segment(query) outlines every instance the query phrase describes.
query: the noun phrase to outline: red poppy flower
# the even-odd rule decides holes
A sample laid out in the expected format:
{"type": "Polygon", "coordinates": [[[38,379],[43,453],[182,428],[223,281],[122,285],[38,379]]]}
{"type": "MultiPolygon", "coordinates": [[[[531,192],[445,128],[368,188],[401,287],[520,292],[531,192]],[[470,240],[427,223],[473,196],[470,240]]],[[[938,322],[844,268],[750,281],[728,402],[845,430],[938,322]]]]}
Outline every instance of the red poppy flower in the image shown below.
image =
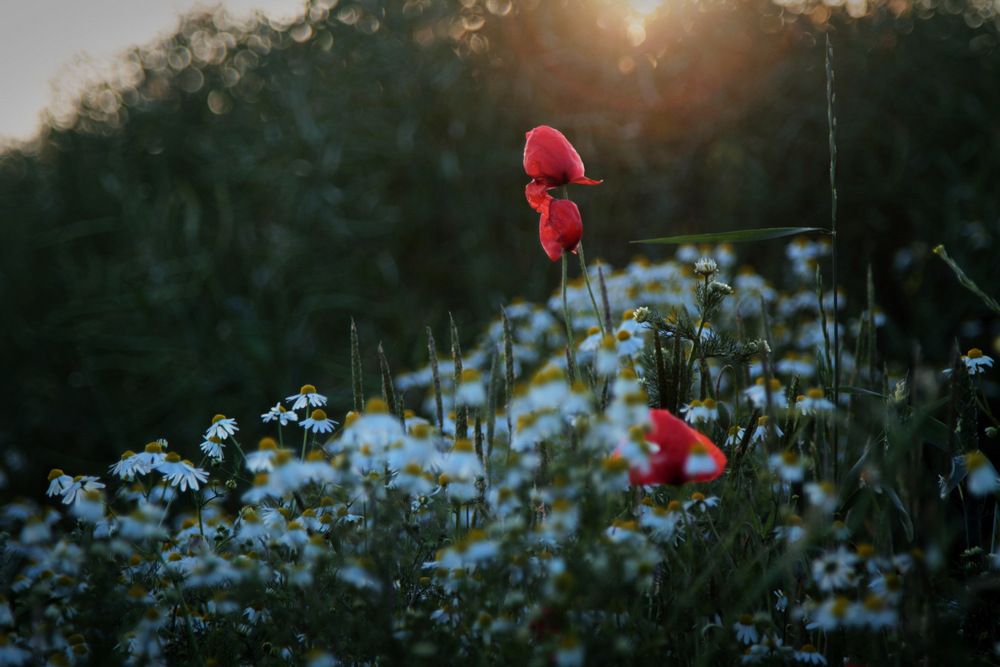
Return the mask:
{"type": "Polygon", "coordinates": [[[546,199],[539,207],[541,214],[539,226],[539,232],[540,240],[544,250],[553,261],[560,259],[564,250],[575,253],[582,237],[582,222],[578,207],[572,201],[553,198],[546,194],[546,199]]]}
{"type": "Polygon", "coordinates": [[[658,485],[662,484],[679,485],[684,483],[709,481],[721,475],[727,462],[725,454],[706,436],[688,426],[683,420],[676,418],[666,409],[652,409],[649,414],[654,428],[646,436],[646,440],[659,446],[659,450],[651,454],[645,466],[635,466],[629,472],[629,482],[634,485],[658,485]]]}
{"type": "MultiPolygon", "coordinates": [[[[527,133],[523,161],[525,170],[538,186],[550,189],[571,183],[596,184],[601,182],[584,177],[584,166],[580,156],[563,134],[549,126],[539,126],[527,133]]],[[[529,191],[529,202],[533,199],[529,191]]]]}

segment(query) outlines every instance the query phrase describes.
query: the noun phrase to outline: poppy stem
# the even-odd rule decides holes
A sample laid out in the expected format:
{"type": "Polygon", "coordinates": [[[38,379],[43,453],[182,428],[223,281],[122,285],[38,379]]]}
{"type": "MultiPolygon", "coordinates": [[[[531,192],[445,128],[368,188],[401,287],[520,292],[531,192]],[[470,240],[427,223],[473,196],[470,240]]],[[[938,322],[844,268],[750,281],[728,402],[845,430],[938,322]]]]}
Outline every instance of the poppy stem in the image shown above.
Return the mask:
{"type": "Polygon", "coordinates": [[[568,306],[567,296],[568,276],[568,252],[564,249],[562,255],[562,296],[564,316],[567,333],[568,343],[568,350],[572,367],[570,370],[576,377],[580,377],[579,368],[577,364],[575,352],[575,346],[571,321],[568,306]]]}
{"type": "Polygon", "coordinates": [[[577,251],[580,261],[581,269],[598,322],[602,336],[606,335],[607,331],[605,330],[604,319],[597,304],[591,285],[585,261],[584,253],[582,245],[582,240],[577,245],[577,251]]]}

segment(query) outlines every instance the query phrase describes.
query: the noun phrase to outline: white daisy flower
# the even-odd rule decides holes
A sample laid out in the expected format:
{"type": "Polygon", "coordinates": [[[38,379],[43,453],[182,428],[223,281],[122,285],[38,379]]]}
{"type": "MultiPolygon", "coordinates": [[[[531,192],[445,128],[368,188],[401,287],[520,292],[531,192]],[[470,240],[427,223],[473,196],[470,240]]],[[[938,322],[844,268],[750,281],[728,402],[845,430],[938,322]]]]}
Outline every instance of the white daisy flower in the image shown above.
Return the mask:
{"type": "Polygon", "coordinates": [[[278,421],[280,426],[286,426],[289,421],[298,421],[298,415],[294,412],[286,410],[279,402],[266,413],[262,414],[261,417],[264,422],[278,421]]]}
{"type": "Polygon", "coordinates": [[[796,407],[802,415],[828,414],[831,413],[835,407],[834,403],[825,397],[824,391],[819,388],[813,388],[808,390],[807,394],[803,396],[799,396],[796,403],[796,407]]]}
{"type": "Polygon", "coordinates": [[[821,590],[828,591],[846,588],[854,583],[856,579],[854,568],[858,558],[854,553],[847,551],[844,547],[840,547],[836,552],[828,553],[812,561],[812,573],[817,585],[821,590]]]}
{"type": "Polygon", "coordinates": [[[811,620],[806,626],[806,630],[820,629],[828,631],[843,627],[856,626],[857,608],[846,597],[838,595],[826,601],[811,613],[811,620]]]}
{"type": "Polygon", "coordinates": [[[65,504],[73,504],[82,501],[84,494],[91,491],[95,491],[105,487],[104,483],[98,482],[99,478],[94,476],[78,476],[73,478],[72,482],[63,492],[63,497],[62,502],[65,504]]]}
{"type": "Polygon", "coordinates": [[[979,373],[984,372],[987,367],[992,367],[994,361],[993,358],[983,354],[979,348],[971,348],[967,354],[962,356],[962,360],[965,364],[970,375],[975,375],[979,373]]]}
{"type": "Polygon", "coordinates": [[[125,480],[129,480],[133,479],[137,471],[140,462],[133,451],[129,450],[124,453],[119,461],[109,467],[110,472],[121,479],[125,480]]]}
{"type": "Polygon", "coordinates": [[[315,409],[309,418],[302,421],[299,426],[316,433],[332,432],[337,422],[327,418],[325,411],[321,409],[315,409]]]}
{"type": "Polygon", "coordinates": [[[759,638],[759,634],[754,622],[753,617],[749,614],[742,614],[733,626],[733,629],[737,637],[737,641],[746,644],[753,644],[757,642],[759,638]]]}
{"type": "Polygon", "coordinates": [[[292,410],[297,410],[306,406],[321,407],[326,405],[327,397],[317,393],[315,386],[308,384],[302,386],[299,394],[286,397],[286,402],[292,403],[292,410]]]}
{"type": "Polygon", "coordinates": [[[164,459],[166,455],[163,450],[163,441],[152,442],[147,444],[143,452],[134,455],[130,470],[134,473],[143,475],[149,472],[164,459]]]}
{"type": "Polygon", "coordinates": [[[205,436],[206,440],[216,437],[222,440],[231,435],[240,429],[236,426],[236,420],[231,418],[226,418],[223,414],[218,414],[213,417],[212,424],[206,432],[205,436]]]}
{"type": "Polygon", "coordinates": [[[827,660],[817,649],[813,644],[804,644],[801,649],[794,653],[794,660],[808,664],[823,665],[827,665],[827,660]]]}
{"type": "Polygon", "coordinates": [[[691,424],[696,424],[700,422],[712,421],[718,418],[718,409],[716,401],[710,397],[703,400],[694,399],[689,405],[681,408],[681,413],[686,413],[684,419],[691,424]]]}
{"type": "Polygon", "coordinates": [[[63,495],[66,491],[73,483],[73,477],[67,475],[60,469],[52,469],[48,477],[50,484],[46,493],[47,496],[63,495]]]}
{"type": "Polygon", "coordinates": [[[993,494],[998,487],[998,473],[989,460],[979,449],[966,454],[963,459],[967,472],[966,483],[970,493],[979,496],[993,494]]]}
{"type": "Polygon", "coordinates": [[[763,378],[758,378],[755,385],[744,390],[744,394],[754,407],[758,409],[765,409],[767,406],[767,398],[769,392],[771,403],[775,408],[782,409],[787,407],[787,400],[784,394],[783,388],[780,382],[777,378],[771,378],[770,383],[766,386],[763,378]]]}
{"type": "Polygon", "coordinates": [[[272,471],[274,467],[274,459],[278,451],[277,442],[272,438],[266,437],[261,439],[258,446],[258,451],[250,453],[246,455],[246,463],[247,467],[250,471],[255,473],[272,471]]]}
{"type": "Polygon", "coordinates": [[[164,476],[171,486],[176,487],[182,492],[186,491],[188,487],[196,491],[199,487],[199,483],[207,482],[207,472],[194,466],[193,462],[186,460],[182,460],[178,454],[171,452],[154,468],[164,476]]]}
{"type": "Polygon", "coordinates": [[[783,481],[791,483],[800,483],[804,480],[805,466],[805,460],[794,451],[789,449],[777,454],[770,456],[770,463],[773,469],[777,472],[783,481]]]}
{"type": "Polygon", "coordinates": [[[213,436],[201,443],[200,448],[206,455],[215,460],[220,462],[224,460],[223,449],[224,451],[224,445],[220,438],[213,436]]]}

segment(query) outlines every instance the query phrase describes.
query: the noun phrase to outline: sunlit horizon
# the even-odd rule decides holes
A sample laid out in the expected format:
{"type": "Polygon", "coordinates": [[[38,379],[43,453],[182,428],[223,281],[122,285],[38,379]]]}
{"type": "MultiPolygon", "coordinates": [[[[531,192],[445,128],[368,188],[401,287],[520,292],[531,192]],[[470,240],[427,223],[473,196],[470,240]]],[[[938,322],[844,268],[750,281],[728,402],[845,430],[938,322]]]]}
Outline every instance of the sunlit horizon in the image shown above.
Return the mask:
{"type": "Polygon", "coordinates": [[[273,19],[288,19],[301,12],[306,0],[222,0],[210,3],[197,0],[46,0],[42,4],[14,1],[0,3],[0,81],[5,99],[0,108],[0,142],[30,141],[36,135],[47,115],[58,112],[58,105],[113,67],[117,56],[131,47],[144,45],[175,30],[183,14],[202,9],[211,11],[220,6],[235,16],[244,16],[258,10],[273,19]],[[40,25],[38,11],[45,12],[46,22],[40,25]]]}

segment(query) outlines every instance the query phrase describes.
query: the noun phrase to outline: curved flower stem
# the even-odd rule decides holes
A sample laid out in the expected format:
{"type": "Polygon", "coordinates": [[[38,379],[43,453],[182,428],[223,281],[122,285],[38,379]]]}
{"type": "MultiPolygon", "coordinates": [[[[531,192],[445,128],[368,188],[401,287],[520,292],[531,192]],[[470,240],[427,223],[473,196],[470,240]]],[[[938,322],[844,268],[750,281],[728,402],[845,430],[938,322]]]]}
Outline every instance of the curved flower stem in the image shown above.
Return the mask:
{"type": "Polygon", "coordinates": [[[601,331],[602,337],[607,333],[605,330],[604,319],[597,304],[591,285],[585,261],[584,253],[581,240],[577,247],[577,251],[580,261],[581,269],[598,322],[601,331]]]}
{"type": "Polygon", "coordinates": [[[568,345],[569,354],[572,366],[570,370],[576,377],[580,377],[579,368],[577,364],[575,352],[575,345],[567,298],[568,255],[568,251],[564,249],[562,255],[562,296],[564,316],[567,333],[568,345]]]}
{"type": "MultiPolygon", "coordinates": [[[[584,253],[581,240],[578,244],[576,250],[580,260],[581,269],[598,322],[601,331],[602,337],[607,333],[604,324],[604,319],[597,304],[589,279],[589,275],[586,266],[584,253]]],[[[570,201],[568,193],[568,188],[564,185],[561,189],[561,193],[566,201],[570,201]]],[[[564,262],[564,307],[565,305],[565,296],[566,268],[564,262]]],[[[565,259],[565,251],[564,253],[564,261],[565,259]]]]}

